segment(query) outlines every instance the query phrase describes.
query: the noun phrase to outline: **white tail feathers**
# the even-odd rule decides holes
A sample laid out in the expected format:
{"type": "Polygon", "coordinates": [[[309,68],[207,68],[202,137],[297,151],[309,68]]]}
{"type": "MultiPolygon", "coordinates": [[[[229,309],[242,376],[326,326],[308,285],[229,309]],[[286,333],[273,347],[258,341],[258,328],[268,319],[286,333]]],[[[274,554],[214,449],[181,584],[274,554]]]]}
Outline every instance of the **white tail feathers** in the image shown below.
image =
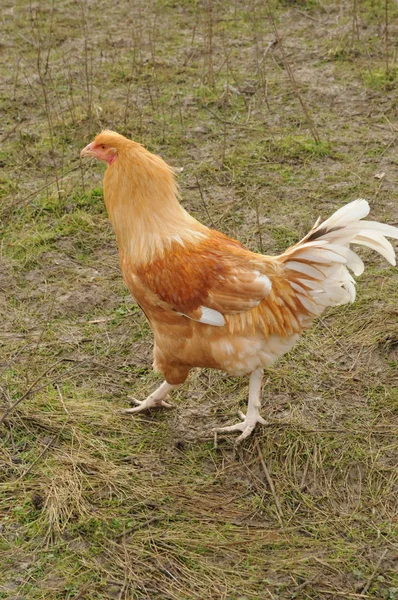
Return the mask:
{"type": "Polygon", "coordinates": [[[385,236],[398,239],[398,227],[375,222],[361,220],[369,214],[369,206],[366,200],[358,199],[340,208],[328,219],[322,223],[317,222],[309,234],[297,244],[286,251],[279,259],[285,265],[287,278],[303,306],[314,316],[318,316],[327,307],[354,301],[356,296],[355,281],[348,270],[352,271],[357,276],[361,275],[364,269],[363,261],[349,246],[355,244],[366,246],[376,251],[392,265],[396,264],[394,248],[385,236]]]}

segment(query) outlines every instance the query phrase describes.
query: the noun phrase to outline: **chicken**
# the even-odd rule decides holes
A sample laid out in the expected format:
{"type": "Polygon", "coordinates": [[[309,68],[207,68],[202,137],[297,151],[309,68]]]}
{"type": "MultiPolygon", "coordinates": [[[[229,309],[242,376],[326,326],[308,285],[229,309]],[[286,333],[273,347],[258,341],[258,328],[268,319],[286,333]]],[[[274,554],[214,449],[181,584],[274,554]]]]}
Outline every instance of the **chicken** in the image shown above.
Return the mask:
{"type": "Polygon", "coordinates": [[[350,248],[351,243],[363,245],[375,250],[394,266],[395,254],[392,246],[385,236],[398,239],[398,228],[376,222],[361,220],[369,214],[369,204],[361,198],[342,207],[323,223],[318,222],[302,240],[278,256],[266,256],[252,252],[240,243],[213,229],[208,228],[189,215],[181,205],[173,171],[161,157],[152,154],[141,145],[106,129],[81,151],[81,157],[91,156],[108,163],[104,178],[104,200],[117,238],[122,273],[126,284],[145,314],[154,333],[154,369],[162,373],[165,380],[150,396],[124,412],[136,413],[155,407],[170,407],[166,399],[169,392],[184,382],[192,367],[208,367],[222,370],[233,376],[250,375],[247,414],[240,413],[241,421],[230,426],[217,428],[218,432],[240,432],[237,443],[248,437],[258,423],[266,424],[259,411],[262,371],[291,349],[302,333],[326,308],[355,301],[355,282],[349,271],[358,276],[365,270],[362,260],[350,248]]]}

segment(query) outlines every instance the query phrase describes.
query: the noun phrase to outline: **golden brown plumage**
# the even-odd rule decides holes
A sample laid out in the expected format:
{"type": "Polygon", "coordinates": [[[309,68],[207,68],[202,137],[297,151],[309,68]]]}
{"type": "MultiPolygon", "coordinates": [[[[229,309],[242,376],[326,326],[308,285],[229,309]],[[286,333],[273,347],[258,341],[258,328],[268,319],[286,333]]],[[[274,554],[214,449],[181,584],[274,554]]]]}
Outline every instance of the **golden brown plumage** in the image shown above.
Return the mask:
{"type": "Polygon", "coordinates": [[[398,228],[360,220],[370,211],[365,200],[357,200],[342,208],[321,225],[316,224],[306,237],[283,254],[275,257],[253,253],[238,242],[217,231],[207,228],[187,213],[180,204],[173,171],[161,158],[150,153],[139,144],[111,131],[103,131],[82,152],[82,156],[94,156],[109,163],[104,178],[104,197],[108,213],[117,237],[122,273],[128,287],[147,317],[155,336],[154,368],[164,373],[165,381],[157,390],[130,412],[137,412],[155,406],[169,406],[164,400],[169,390],[184,382],[191,367],[210,367],[224,370],[233,375],[251,374],[248,411],[242,422],[222,430],[227,431],[241,431],[240,440],[248,436],[258,422],[264,423],[258,412],[262,371],[291,348],[301,333],[326,307],[353,301],[355,297],[354,282],[346,267],[358,275],[363,271],[362,260],[348,248],[351,242],[367,245],[377,251],[394,265],[394,251],[383,235],[398,238],[398,228]]]}

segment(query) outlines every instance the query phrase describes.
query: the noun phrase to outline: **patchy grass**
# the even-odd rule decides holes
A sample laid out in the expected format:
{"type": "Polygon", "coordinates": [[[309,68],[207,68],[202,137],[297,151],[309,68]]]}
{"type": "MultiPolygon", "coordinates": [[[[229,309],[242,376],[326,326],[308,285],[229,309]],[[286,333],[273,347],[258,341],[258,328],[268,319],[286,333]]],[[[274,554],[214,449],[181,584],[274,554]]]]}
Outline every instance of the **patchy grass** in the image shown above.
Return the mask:
{"type": "Polygon", "coordinates": [[[384,69],[380,69],[370,70],[364,73],[363,77],[364,83],[372,89],[377,90],[385,90],[387,91],[395,89],[397,84],[398,78],[398,67],[393,68],[388,70],[384,69]]]}
{"type": "Polygon", "coordinates": [[[179,179],[185,206],[199,219],[237,237],[254,250],[279,253],[306,232],[320,213],[324,216],[358,195],[370,199],[373,218],[397,225],[396,74],[397,7],[388,2],[387,28],[384,2],[373,0],[359,3],[322,1],[240,2],[40,2],[6,0],[2,10],[3,26],[1,80],[2,143],[1,148],[0,390],[2,414],[19,401],[0,426],[0,599],[241,600],[329,598],[398,599],[397,557],[398,301],[398,274],[374,253],[362,251],[368,267],[358,283],[357,303],[328,312],[268,374],[263,392],[263,411],[270,423],[236,452],[231,438],[214,445],[209,431],[215,424],[231,422],[247,400],[247,382],[212,371],[197,370],[174,396],[174,411],[127,418],[117,412],[128,403],[128,396],[145,397],[160,380],[151,370],[152,333],[121,279],[115,240],[102,202],[102,166],[80,163],[79,151],[104,126],[133,137],[183,171],[179,179]],[[302,103],[313,121],[312,130],[302,103]]]}

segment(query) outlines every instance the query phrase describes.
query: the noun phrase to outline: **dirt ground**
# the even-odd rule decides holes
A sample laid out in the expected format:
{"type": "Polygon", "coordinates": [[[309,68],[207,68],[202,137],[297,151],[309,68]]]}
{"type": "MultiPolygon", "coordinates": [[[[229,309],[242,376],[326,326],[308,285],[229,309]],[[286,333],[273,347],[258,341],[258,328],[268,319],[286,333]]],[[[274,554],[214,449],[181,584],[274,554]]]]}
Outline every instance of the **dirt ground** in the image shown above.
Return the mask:
{"type": "Polygon", "coordinates": [[[215,425],[233,423],[247,402],[248,381],[198,369],[173,396],[174,409],[131,418],[117,412],[129,404],[129,396],[144,398],[161,380],[151,369],[153,337],[147,323],[122,283],[115,239],[103,205],[102,190],[103,165],[79,161],[79,151],[105,126],[138,140],[182,172],[179,177],[183,205],[199,220],[243,241],[252,250],[278,254],[304,235],[319,215],[324,217],[357,196],[369,199],[372,219],[398,226],[397,95],[398,6],[395,1],[267,0],[51,1],[3,0],[0,79],[1,106],[0,187],[0,597],[9,600],[261,600],[365,598],[392,600],[398,598],[398,440],[398,271],[373,252],[359,249],[367,268],[358,281],[356,303],[329,311],[265,377],[262,414],[270,421],[236,451],[233,436],[214,441],[210,431],[215,425]]]}

